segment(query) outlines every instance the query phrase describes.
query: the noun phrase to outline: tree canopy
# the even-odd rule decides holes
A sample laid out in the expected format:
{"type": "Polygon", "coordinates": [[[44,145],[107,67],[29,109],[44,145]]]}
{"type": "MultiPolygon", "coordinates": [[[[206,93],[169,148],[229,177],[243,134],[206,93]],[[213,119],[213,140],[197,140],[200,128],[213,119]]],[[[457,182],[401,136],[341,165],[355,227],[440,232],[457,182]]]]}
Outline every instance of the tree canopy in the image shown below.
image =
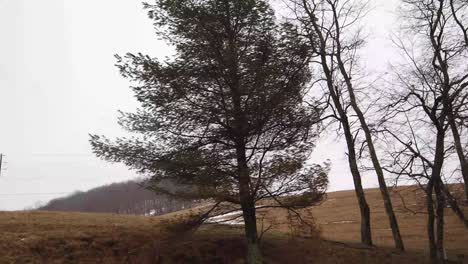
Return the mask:
{"type": "Polygon", "coordinates": [[[123,113],[119,123],[129,131],[139,135],[131,138],[120,138],[113,141],[94,135],[91,141],[94,150],[98,156],[112,161],[123,162],[142,173],[150,175],[154,187],[160,182],[168,180],[180,186],[185,185],[177,194],[197,198],[213,198],[240,203],[238,192],[238,166],[239,152],[244,152],[251,181],[250,189],[259,198],[293,192],[302,192],[317,185],[311,184],[317,171],[323,172],[323,168],[319,166],[304,167],[304,163],[313,146],[318,131],[312,127],[319,121],[321,110],[318,105],[305,105],[304,100],[311,75],[308,65],[310,56],[308,44],[300,39],[292,24],[279,24],[275,22],[274,13],[265,1],[156,1],[153,5],[145,4],[160,36],[166,39],[175,46],[177,52],[173,58],[163,61],[141,54],[128,54],[124,57],[117,56],[119,68],[123,76],[138,84],[132,87],[141,106],[136,113],[123,113]]]}

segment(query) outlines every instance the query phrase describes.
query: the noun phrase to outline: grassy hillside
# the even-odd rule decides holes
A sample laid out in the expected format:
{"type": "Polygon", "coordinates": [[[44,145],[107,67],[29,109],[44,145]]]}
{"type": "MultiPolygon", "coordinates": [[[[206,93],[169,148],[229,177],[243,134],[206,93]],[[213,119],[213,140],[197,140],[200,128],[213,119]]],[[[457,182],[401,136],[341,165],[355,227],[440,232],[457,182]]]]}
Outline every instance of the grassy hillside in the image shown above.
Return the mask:
{"type": "MultiPolygon", "coordinates": [[[[311,210],[322,228],[324,237],[332,240],[349,241],[357,241],[360,228],[358,205],[353,192],[351,191],[329,193],[327,201],[320,206],[311,210]],[[344,223],[341,221],[350,221],[344,223]]],[[[401,230],[402,235],[407,249],[426,251],[428,245],[426,231],[427,214],[425,214],[425,197],[421,190],[415,187],[403,187],[398,190],[399,195],[395,192],[392,193],[392,199],[401,230]]],[[[379,189],[367,189],[366,194],[371,210],[371,222],[374,242],[380,246],[394,246],[390,228],[379,189]]],[[[446,208],[445,211],[445,244],[449,255],[465,254],[468,258],[468,231],[463,224],[454,214],[450,208],[446,208]]],[[[468,213],[467,206],[463,210],[468,213]]]]}
{"type": "MultiPolygon", "coordinates": [[[[242,227],[236,227],[209,225],[203,227],[194,234],[181,236],[174,232],[171,226],[184,212],[155,217],[104,214],[51,212],[43,211],[9,212],[0,213],[0,263],[197,263],[243,263],[243,250],[242,227]]],[[[412,251],[405,254],[399,254],[390,249],[392,243],[378,190],[367,190],[373,215],[374,239],[380,248],[367,248],[359,245],[359,218],[353,192],[349,191],[329,193],[328,200],[318,207],[311,209],[322,231],[323,240],[316,237],[306,238],[291,238],[285,225],[278,225],[263,238],[263,245],[267,263],[425,263],[424,251],[426,246],[425,239],[425,215],[413,214],[402,210],[400,202],[394,197],[406,245],[412,251]],[[327,241],[327,240],[341,241],[346,243],[327,241]]],[[[454,258],[460,254],[468,254],[468,233],[451,213],[447,210],[447,246],[450,255],[454,258]]],[[[410,201],[414,193],[409,189],[403,194],[407,199],[406,203],[418,209],[418,200],[410,201]]],[[[280,211],[269,211],[268,215],[278,219],[284,218],[285,214],[280,211]]]]}
{"type": "MultiPolygon", "coordinates": [[[[358,206],[355,196],[354,191],[340,191],[327,194],[327,200],[319,206],[308,209],[314,217],[321,230],[322,237],[328,240],[347,242],[359,242],[360,228],[360,218],[358,206]]],[[[425,197],[421,190],[415,187],[401,187],[392,191],[391,195],[405,245],[408,250],[427,254],[427,245],[425,203],[425,197]]],[[[371,215],[372,233],[374,242],[377,246],[386,247],[394,247],[391,231],[379,189],[367,189],[365,192],[371,211],[371,215]]],[[[450,208],[446,208],[445,213],[445,246],[449,257],[453,259],[458,259],[465,255],[468,263],[468,231],[460,220],[455,216],[450,208]]],[[[285,212],[276,210],[269,212],[271,218],[285,218],[285,212]]],[[[458,186],[451,186],[456,194],[462,186],[458,186]]],[[[284,225],[277,228],[284,231],[288,228],[284,225]]],[[[468,214],[468,207],[464,206],[464,211],[468,214]]]]}

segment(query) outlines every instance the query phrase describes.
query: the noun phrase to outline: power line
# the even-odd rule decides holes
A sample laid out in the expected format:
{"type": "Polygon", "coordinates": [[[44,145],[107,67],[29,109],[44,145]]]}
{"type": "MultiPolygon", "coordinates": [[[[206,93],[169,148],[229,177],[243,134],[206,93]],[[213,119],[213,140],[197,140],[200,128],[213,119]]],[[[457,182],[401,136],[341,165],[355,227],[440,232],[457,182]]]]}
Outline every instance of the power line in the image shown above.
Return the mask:
{"type": "Polygon", "coordinates": [[[71,194],[75,192],[52,192],[50,193],[0,193],[1,196],[21,196],[38,195],[50,195],[67,194],[71,194]]]}
{"type": "Polygon", "coordinates": [[[94,154],[92,153],[32,153],[29,155],[34,156],[48,156],[52,157],[63,156],[94,156],[94,154]]]}
{"type": "MultiPolygon", "coordinates": [[[[60,195],[67,194],[81,193],[85,193],[87,192],[78,191],[74,191],[72,192],[59,192],[41,193],[0,193],[0,196],[16,196],[39,195],[55,195],[62,194],[60,195]]],[[[114,190],[104,190],[107,192],[126,192],[129,190],[123,190],[118,189],[114,190]]]]}

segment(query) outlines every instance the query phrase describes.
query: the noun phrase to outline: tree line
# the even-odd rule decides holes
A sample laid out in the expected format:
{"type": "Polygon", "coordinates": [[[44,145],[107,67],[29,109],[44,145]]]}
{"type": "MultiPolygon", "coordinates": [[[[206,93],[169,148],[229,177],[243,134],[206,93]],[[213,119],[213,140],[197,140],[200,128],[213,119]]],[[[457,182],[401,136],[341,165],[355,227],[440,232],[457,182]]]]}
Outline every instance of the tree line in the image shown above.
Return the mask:
{"type": "Polygon", "coordinates": [[[256,221],[256,210],[268,207],[282,208],[299,215],[297,210],[321,202],[327,188],[330,163],[312,164],[307,160],[323,131],[335,130],[345,138],[346,152],[361,216],[361,242],[373,246],[370,211],[361,182],[362,171],[371,169],[377,178],[396,249],[405,249],[387,184],[408,181],[419,185],[426,195],[427,223],[430,256],[433,261],[444,262],[444,209],[447,203],[468,228],[460,200],[453,196],[446,184],[458,177],[465,185],[465,197],[468,201],[467,119],[468,53],[468,2],[461,0],[400,0],[400,30],[393,40],[403,58],[398,65],[391,65],[390,75],[371,81],[360,60],[359,53],[366,41],[363,19],[369,10],[369,2],[344,0],[285,0],[286,19],[278,19],[267,0],[156,0],[144,5],[159,37],[175,47],[176,55],[163,61],[142,53],[117,55],[117,66],[124,77],[129,79],[140,108],[134,113],[122,113],[118,123],[132,135],[113,140],[97,135],[91,135],[91,144],[97,156],[112,162],[122,162],[146,177],[149,189],[168,195],[188,199],[209,199],[215,201],[212,208],[200,215],[198,223],[226,210],[226,203],[243,211],[248,263],[262,263],[256,221]]]}
{"type": "Polygon", "coordinates": [[[85,192],[76,192],[68,196],[51,200],[45,205],[38,208],[38,210],[59,211],[89,212],[102,213],[131,214],[134,215],[159,215],[189,208],[193,206],[195,202],[178,199],[164,195],[158,194],[145,188],[138,181],[126,181],[128,182],[115,183],[95,188],[85,192]]]}

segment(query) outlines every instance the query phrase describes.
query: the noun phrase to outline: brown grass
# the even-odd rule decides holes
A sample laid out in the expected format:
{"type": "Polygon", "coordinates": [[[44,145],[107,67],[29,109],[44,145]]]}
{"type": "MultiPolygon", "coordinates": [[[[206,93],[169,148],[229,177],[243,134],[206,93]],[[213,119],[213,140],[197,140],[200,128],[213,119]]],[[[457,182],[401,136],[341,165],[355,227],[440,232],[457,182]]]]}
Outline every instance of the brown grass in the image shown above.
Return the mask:
{"type": "MultiPolygon", "coordinates": [[[[50,212],[34,211],[32,212],[5,212],[0,214],[0,263],[236,263],[243,263],[244,246],[241,228],[210,225],[204,226],[194,234],[189,236],[176,236],[170,227],[179,219],[190,213],[186,211],[157,217],[129,216],[123,215],[50,212]]],[[[347,242],[343,243],[322,240],[315,236],[308,238],[293,237],[288,233],[291,229],[278,220],[285,219],[284,211],[270,210],[265,220],[276,218],[279,224],[263,238],[262,245],[267,263],[425,263],[425,257],[420,257],[425,248],[425,215],[414,215],[402,209],[398,199],[394,197],[403,234],[407,247],[417,253],[400,254],[390,249],[392,242],[378,190],[367,190],[367,195],[372,209],[374,240],[381,248],[367,248],[359,245],[359,215],[352,191],[329,193],[328,200],[321,205],[311,209],[322,232],[322,236],[327,239],[347,242]],[[343,223],[338,221],[354,221],[343,223]]],[[[447,210],[447,246],[450,254],[465,254],[468,249],[468,235],[466,230],[451,213],[447,210]]],[[[411,200],[412,192],[408,191],[405,195],[408,204],[415,204],[411,200]]]]}
{"type": "MultiPolygon", "coordinates": [[[[318,206],[305,210],[310,212],[314,216],[316,223],[321,230],[322,237],[329,240],[355,243],[360,241],[360,218],[358,206],[355,196],[354,191],[340,191],[328,194],[325,202],[318,206]]],[[[426,218],[424,201],[425,202],[422,191],[414,187],[402,187],[393,190],[391,195],[405,245],[408,250],[418,252],[422,254],[427,254],[427,247],[426,218]]],[[[365,192],[371,211],[371,220],[373,240],[376,245],[382,247],[394,247],[392,235],[379,189],[367,189],[365,192]]],[[[468,231],[460,220],[455,216],[450,208],[445,209],[446,216],[445,221],[445,246],[449,257],[453,259],[460,259],[463,254],[468,262],[468,231]]],[[[269,212],[271,218],[280,219],[286,217],[286,212],[279,210],[269,212]]],[[[282,231],[287,231],[287,227],[283,225],[277,228],[282,231]]],[[[465,214],[468,214],[468,207],[464,207],[465,214]]],[[[453,189],[461,188],[460,184],[459,186],[452,186],[453,189]]]]}
{"type": "MultiPolygon", "coordinates": [[[[0,263],[244,263],[244,245],[242,235],[242,229],[212,225],[203,227],[193,235],[185,237],[175,237],[165,229],[170,220],[164,217],[147,217],[99,214],[38,212],[17,212],[0,214],[0,227],[2,231],[0,238],[0,263]]],[[[280,233],[271,233],[265,237],[262,245],[267,263],[424,263],[423,259],[414,255],[397,254],[392,251],[350,247],[346,245],[327,242],[316,239],[291,238],[280,233]]]]}

